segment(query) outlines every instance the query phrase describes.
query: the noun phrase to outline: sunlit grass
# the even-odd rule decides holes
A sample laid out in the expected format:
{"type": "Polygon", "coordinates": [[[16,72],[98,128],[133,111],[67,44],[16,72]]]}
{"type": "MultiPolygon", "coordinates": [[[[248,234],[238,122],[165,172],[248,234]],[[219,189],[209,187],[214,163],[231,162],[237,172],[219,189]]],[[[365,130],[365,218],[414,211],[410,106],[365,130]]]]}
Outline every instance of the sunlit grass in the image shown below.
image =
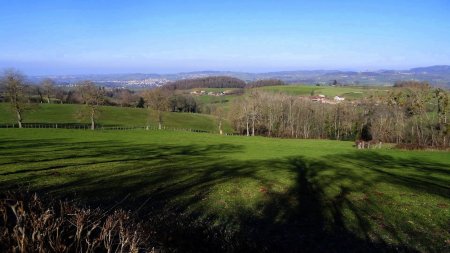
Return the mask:
{"type": "MultiPolygon", "coordinates": [[[[149,125],[155,127],[158,125],[158,118],[156,112],[147,109],[139,108],[128,108],[108,106],[102,106],[97,121],[98,125],[109,126],[115,126],[130,127],[134,126],[143,127],[149,125]]],[[[80,123],[89,124],[89,118],[80,118],[78,112],[84,107],[81,105],[67,104],[40,104],[31,110],[24,113],[24,123],[57,123],[76,124],[80,123]]],[[[190,113],[185,113],[163,112],[163,125],[168,128],[192,129],[205,131],[218,132],[216,119],[210,115],[190,113]]],[[[10,105],[6,103],[0,103],[0,124],[11,124],[15,123],[14,115],[10,108],[10,105]]],[[[229,124],[224,121],[224,132],[233,132],[229,124]]]]}
{"type": "Polygon", "coordinates": [[[0,189],[4,190],[24,187],[62,197],[71,196],[90,204],[111,205],[129,196],[122,205],[133,210],[145,203],[141,210],[147,212],[164,212],[167,208],[206,221],[212,228],[226,231],[237,240],[250,240],[258,246],[279,245],[293,249],[297,247],[309,247],[316,250],[356,248],[361,250],[372,247],[382,250],[387,244],[407,250],[434,251],[445,251],[448,247],[450,211],[450,156],[448,152],[404,151],[386,148],[378,150],[356,150],[350,142],[319,140],[288,140],[258,137],[225,136],[165,131],[97,131],[34,129],[1,129],[0,134],[0,189]]]}
{"type": "Polygon", "coordinates": [[[284,93],[292,95],[299,95],[303,96],[316,95],[324,95],[331,98],[335,96],[339,96],[343,97],[347,99],[360,99],[372,95],[384,95],[389,88],[383,87],[342,87],[320,86],[296,85],[286,85],[282,86],[269,86],[258,88],[262,90],[271,92],[284,93]]]}

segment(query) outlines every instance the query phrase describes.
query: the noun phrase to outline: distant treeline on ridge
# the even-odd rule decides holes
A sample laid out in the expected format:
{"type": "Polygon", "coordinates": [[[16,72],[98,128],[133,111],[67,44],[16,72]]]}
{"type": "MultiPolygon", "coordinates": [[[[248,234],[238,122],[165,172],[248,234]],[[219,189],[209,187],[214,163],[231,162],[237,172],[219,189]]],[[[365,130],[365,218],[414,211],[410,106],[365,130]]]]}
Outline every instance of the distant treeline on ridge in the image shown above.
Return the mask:
{"type": "Polygon", "coordinates": [[[245,88],[267,86],[282,85],[286,84],[283,81],[275,79],[258,80],[253,82],[248,83],[240,79],[232,77],[222,76],[213,76],[211,77],[196,78],[190,79],[186,79],[174,81],[165,85],[164,87],[170,89],[174,90],[178,89],[183,90],[183,89],[204,88],[245,88]]]}

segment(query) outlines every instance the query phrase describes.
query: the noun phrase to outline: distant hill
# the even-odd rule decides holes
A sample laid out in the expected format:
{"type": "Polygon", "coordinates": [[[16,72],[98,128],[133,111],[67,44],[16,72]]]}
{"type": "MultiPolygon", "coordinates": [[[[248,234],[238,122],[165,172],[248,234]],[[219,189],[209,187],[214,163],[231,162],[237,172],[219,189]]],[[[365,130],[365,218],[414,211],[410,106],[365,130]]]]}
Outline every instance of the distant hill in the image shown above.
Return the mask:
{"type": "Polygon", "coordinates": [[[406,70],[392,70],[386,69],[375,71],[351,71],[329,70],[313,70],[285,71],[261,73],[238,72],[226,71],[208,71],[188,72],[169,74],[149,74],[137,73],[125,74],[81,75],[49,76],[34,76],[29,79],[36,83],[44,78],[49,77],[54,79],[60,84],[69,86],[79,81],[89,79],[103,86],[111,87],[144,88],[159,86],[179,80],[206,78],[214,76],[223,76],[237,78],[247,82],[266,79],[278,79],[288,83],[318,84],[325,85],[332,83],[336,80],[339,84],[354,85],[393,85],[396,81],[409,80],[427,81],[433,85],[445,87],[450,87],[450,65],[433,66],[414,68],[406,70]]]}
{"type": "Polygon", "coordinates": [[[411,72],[418,74],[437,74],[446,75],[450,74],[450,66],[448,65],[437,65],[435,66],[426,67],[414,68],[410,69],[411,72]]]}

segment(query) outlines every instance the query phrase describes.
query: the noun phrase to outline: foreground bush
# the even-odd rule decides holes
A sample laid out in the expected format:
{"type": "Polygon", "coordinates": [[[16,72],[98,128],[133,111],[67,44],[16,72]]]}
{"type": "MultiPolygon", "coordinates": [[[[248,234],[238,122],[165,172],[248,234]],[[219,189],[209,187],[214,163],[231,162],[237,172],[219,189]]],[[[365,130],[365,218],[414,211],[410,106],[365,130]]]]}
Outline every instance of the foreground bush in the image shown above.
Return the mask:
{"type": "Polygon", "coordinates": [[[35,194],[10,194],[0,195],[0,252],[151,252],[151,246],[147,245],[149,241],[148,234],[144,232],[140,223],[134,221],[131,214],[122,210],[108,210],[81,208],[69,202],[43,201],[35,194]]]}

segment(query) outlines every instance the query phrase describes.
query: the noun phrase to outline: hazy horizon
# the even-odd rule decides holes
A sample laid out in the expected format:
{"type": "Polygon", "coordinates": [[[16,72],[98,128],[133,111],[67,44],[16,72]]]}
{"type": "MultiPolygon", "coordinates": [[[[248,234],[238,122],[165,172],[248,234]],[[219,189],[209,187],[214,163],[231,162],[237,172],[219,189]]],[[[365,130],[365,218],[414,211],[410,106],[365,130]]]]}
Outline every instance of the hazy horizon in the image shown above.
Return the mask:
{"type": "Polygon", "coordinates": [[[374,72],[386,70],[403,71],[409,70],[415,68],[429,67],[444,66],[450,66],[450,65],[434,65],[432,66],[415,66],[410,68],[400,69],[390,69],[386,68],[374,69],[353,69],[349,68],[343,69],[318,69],[314,68],[310,69],[296,69],[288,70],[284,69],[278,70],[259,71],[219,70],[210,69],[187,71],[178,71],[156,72],[129,71],[105,72],[97,72],[75,73],[41,73],[33,74],[14,67],[5,67],[0,70],[6,70],[11,69],[16,70],[26,75],[37,77],[42,76],[42,77],[51,76],[73,76],[96,75],[122,75],[133,74],[162,75],[198,73],[204,72],[206,73],[211,72],[228,73],[226,72],[235,73],[262,74],[271,73],[287,72],[318,71],[329,71],[352,72],[374,72]]]}
{"type": "Polygon", "coordinates": [[[124,2],[120,1],[66,1],[12,2],[0,0],[0,69],[13,67],[31,75],[63,75],[131,73],[152,73],[163,74],[202,71],[233,71],[254,73],[305,70],[333,70],[372,71],[382,69],[403,70],[418,67],[450,64],[450,2],[444,0],[422,1],[334,1],[311,2],[307,1],[229,1],[225,2],[181,1],[124,2]]]}

